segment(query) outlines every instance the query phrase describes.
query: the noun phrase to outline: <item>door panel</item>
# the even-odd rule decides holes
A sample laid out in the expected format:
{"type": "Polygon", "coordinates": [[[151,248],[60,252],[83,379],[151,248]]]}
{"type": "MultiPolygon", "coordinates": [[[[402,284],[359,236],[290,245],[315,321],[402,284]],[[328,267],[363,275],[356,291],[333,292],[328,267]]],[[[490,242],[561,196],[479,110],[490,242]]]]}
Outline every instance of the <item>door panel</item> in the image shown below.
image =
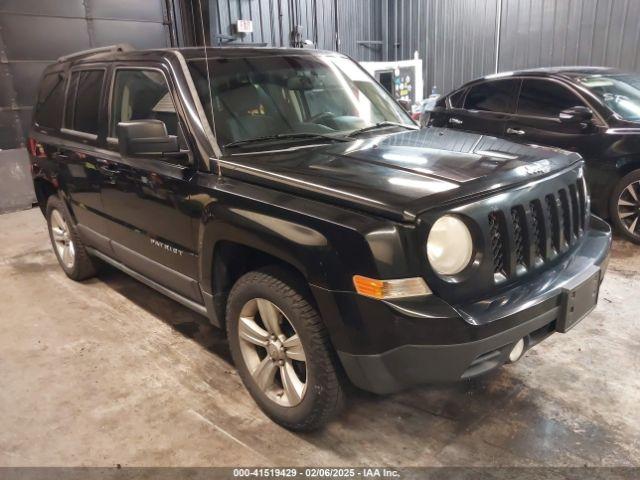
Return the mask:
{"type": "Polygon", "coordinates": [[[104,93],[104,80],[106,72],[104,67],[71,71],[68,87],[61,132],[62,142],[53,155],[60,168],[60,180],[67,192],[71,201],[71,207],[78,223],[104,235],[108,234],[101,195],[104,179],[97,167],[96,151],[98,147],[98,138],[100,118],[100,103],[104,93]]]}
{"type": "Polygon", "coordinates": [[[195,170],[191,167],[172,162],[171,158],[151,156],[122,157],[118,151],[117,124],[122,121],[152,119],[163,121],[169,134],[180,136],[182,131],[166,78],[159,69],[135,69],[122,67],[115,70],[112,91],[111,117],[109,123],[108,151],[98,161],[98,168],[106,179],[102,192],[102,199],[108,218],[109,233],[116,259],[142,274],[182,295],[201,303],[202,296],[195,280],[198,276],[197,227],[201,209],[200,204],[191,200],[193,189],[192,180],[195,170]]]}
{"type": "Polygon", "coordinates": [[[500,79],[483,82],[470,87],[465,97],[463,108],[457,110],[449,120],[449,124],[456,118],[457,128],[469,131],[499,136],[505,132],[505,123],[510,120],[515,110],[515,106],[520,80],[514,79],[500,79]]]}
{"type": "Polygon", "coordinates": [[[582,124],[570,124],[561,122],[558,117],[561,111],[577,106],[583,106],[588,107],[581,98],[565,86],[555,81],[544,79],[524,79],[518,101],[517,111],[513,118],[507,122],[505,134],[512,139],[536,144],[553,146],[580,153],[584,158],[598,157],[602,149],[605,128],[599,125],[596,117],[593,122],[582,124]]]}
{"type": "Polygon", "coordinates": [[[183,277],[194,279],[198,277],[196,226],[200,211],[200,204],[191,200],[193,170],[188,167],[168,164],[159,160],[145,158],[127,159],[114,155],[110,159],[102,158],[100,162],[102,170],[110,172],[110,181],[102,190],[103,203],[108,216],[108,229],[116,258],[131,268],[150,277],[159,283],[195,300],[201,301],[201,297],[183,277]],[[162,265],[176,273],[176,278],[172,278],[165,269],[159,269],[155,263],[162,265]],[[147,265],[143,269],[144,259],[148,259],[147,265]],[[143,257],[138,259],[133,253],[143,257]],[[135,258],[135,263],[130,262],[135,258]]]}
{"type": "Polygon", "coordinates": [[[81,146],[73,142],[65,142],[65,145],[59,148],[58,152],[53,155],[60,169],[60,181],[64,186],[70,198],[72,210],[78,224],[88,227],[102,235],[108,235],[107,225],[104,215],[105,211],[101,196],[104,179],[97,167],[97,160],[94,154],[90,154],[81,146]]]}

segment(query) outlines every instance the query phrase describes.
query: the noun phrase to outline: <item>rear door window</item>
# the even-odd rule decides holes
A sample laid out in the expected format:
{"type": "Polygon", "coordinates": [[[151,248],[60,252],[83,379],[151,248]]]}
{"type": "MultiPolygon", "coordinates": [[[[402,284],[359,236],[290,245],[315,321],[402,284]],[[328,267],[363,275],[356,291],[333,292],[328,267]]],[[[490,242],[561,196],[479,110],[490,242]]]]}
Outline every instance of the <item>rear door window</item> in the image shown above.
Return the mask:
{"type": "Polygon", "coordinates": [[[465,99],[464,108],[468,110],[476,110],[500,113],[514,113],[515,105],[516,90],[520,80],[509,79],[507,80],[496,80],[483,83],[471,87],[465,99]]]}
{"type": "Polygon", "coordinates": [[[60,128],[64,103],[64,96],[65,78],[62,73],[56,72],[44,76],[41,83],[37,101],[34,110],[34,120],[37,125],[44,128],[56,129],[60,128]]]}
{"type": "Polygon", "coordinates": [[[521,115],[548,117],[557,118],[560,112],[575,106],[585,106],[584,103],[576,94],[566,87],[554,81],[539,79],[525,79],[523,82],[518,102],[517,113],[521,115]]]}
{"type": "Polygon", "coordinates": [[[77,131],[97,135],[99,126],[99,111],[102,88],[105,74],[104,70],[87,70],[85,71],[77,71],[72,73],[68,90],[65,112],[65,128],[77,131]]]}

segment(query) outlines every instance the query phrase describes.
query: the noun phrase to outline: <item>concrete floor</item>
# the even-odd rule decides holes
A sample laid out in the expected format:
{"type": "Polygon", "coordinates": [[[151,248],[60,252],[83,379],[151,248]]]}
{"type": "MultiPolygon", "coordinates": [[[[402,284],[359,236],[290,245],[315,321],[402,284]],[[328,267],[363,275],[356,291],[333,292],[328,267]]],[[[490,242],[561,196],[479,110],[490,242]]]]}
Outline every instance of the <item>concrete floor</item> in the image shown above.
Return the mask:
{"type": "Polygon", "coordinates": [[[0,466],[112,466],[359,465],[422,466],[455,465],[640,466],[640,294],[640,248],[617,241],[597,311],[566,335],[556,334],[527,354],[521,361],[472,382],[419,388],[386,398],[353,391],[346,412],[320,433],[300,435],[283,430],[265,417],[247,394],[233,368],[223,335],[199,316],[115,270],[107,269],[96,279],[80,284],[67,279],[55,261],[40,212],[35,209],[0,216],[0,466]]]}

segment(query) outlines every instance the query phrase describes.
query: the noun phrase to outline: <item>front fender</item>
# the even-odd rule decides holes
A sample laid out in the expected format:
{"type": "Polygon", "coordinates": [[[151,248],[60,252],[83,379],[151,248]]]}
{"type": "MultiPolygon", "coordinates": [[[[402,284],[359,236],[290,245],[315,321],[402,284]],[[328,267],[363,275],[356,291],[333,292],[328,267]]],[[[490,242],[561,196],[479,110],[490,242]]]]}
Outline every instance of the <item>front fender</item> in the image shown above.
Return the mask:
{"type": "Polygon", "coordinates": [[[200,280],[203,290],[211,294],[214,256],[218,243],[229,242],[251,248],[277,258],[290,265],[301,273],[309,283],[324,286],[328,284],[327,272],[324,267],[328,264],[327,257],[331,255],[332,248],[326,236],[315,229],[259,211],[239,206],[229,206],[213,204],[203,220],[199,235],[200,263],[200,280]]]}

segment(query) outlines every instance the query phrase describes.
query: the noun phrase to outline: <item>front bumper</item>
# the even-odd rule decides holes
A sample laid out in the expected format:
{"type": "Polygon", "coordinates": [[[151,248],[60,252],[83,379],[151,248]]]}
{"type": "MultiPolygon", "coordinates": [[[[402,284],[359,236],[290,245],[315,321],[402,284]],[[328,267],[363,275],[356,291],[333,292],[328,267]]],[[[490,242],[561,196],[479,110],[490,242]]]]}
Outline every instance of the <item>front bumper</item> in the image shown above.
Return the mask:
{"type": "Polygon", "coordinates": [[[530,348],[557,330],[557,323],[563,316],[566,292],[590,281],[600,282],[607,267],[612,235],[608,225],[596,217],[592,217],[591,226],[582,243],[567,260],[523,285],[517,286],[497,296],[467,305],[449,305],[432,297],[420,301],[381,302],[344,292],[314,291],[344,368],[351,381],[359,388],[381,394],[391,393],[417,384],[453,381],[472,377],[484,373],[505,363],[514,344],[521,339],[525,339],[525,348],[530,348]]]}

